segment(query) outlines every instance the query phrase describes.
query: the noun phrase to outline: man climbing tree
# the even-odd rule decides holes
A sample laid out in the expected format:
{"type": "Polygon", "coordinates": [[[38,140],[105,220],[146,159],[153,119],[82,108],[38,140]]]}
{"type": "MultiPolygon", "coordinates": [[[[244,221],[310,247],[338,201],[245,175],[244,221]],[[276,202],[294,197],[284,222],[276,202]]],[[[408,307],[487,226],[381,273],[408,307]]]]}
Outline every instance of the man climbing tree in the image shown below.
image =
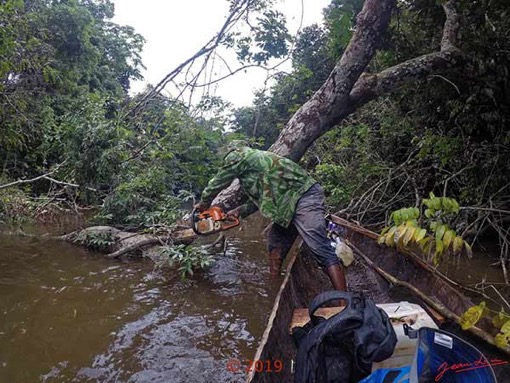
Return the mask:
{"type": "Polygon", "coordinates": [[[201,201],[194,207],[200,211],[206,209],[217,194],[232,183],[235,178],[239,179],[240,185],[249,198],[249,202],[228,213],[237,216],[251,212],[256,205],[263,216],[271,219],[273,223],[267,234],[270,272],[274,276],[279,275],[282,263],[298,233],[310,249],[319,265],[323,267],[335,289],[346,290],[345,277],[341,263],[326,236],[326,222],[324,218],[324,194],[320,185],[293,161],[270,152],[254,149],[234,143],[230,145],[221,167],[215,177],[211,179],[202,194],[201,201]]]}

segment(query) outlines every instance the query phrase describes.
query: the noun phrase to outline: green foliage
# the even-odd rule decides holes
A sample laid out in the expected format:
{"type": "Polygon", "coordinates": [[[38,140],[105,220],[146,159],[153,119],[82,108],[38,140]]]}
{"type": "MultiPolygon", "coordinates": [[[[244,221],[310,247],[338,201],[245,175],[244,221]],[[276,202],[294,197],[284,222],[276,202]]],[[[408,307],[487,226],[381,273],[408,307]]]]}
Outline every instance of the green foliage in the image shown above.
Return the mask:
{"type": "Polygon", "coordinates": [[[362,7],[364,2],[360,0],[333,0],[329,6],[325,10],[325,23],[329,33],[328,43],[327,41],[328,52],[330,56],[336,58],[340,57],[350,41],[356,22],[356,17],[362,7]]]}
{"type": "Polygon", "coordinates": [[[476,324],[482,317],[488,318],[492,317],[492,322],[499,331],[494,338],[495,344],[499,347],[504,348],[510,345],[510,315],[508,314],[502,309],[496,314],[492,310],[487,307],[486,303],[483,300],[481,303],[475,306],[471,307],[461,315],[459,323],[464,331],[476,325],[476,324]]]}
{"type": "Polygon", "coordinates": [[[312,25],[303,29],[298,36],[295,45],[295,49],[292,54],[293,72],[289,75],[279,75],[276,79],[276,83],[271,87],[270,96],[262,92],[257,92],[252,106],[239,108],[233,111],[231,125],[233,130],[246,136],[264,140],[264,148],[268,148],[276,139],[288,120],[299,108],[322,84],[329,74],[334,65],[334,60],[328,56],[326,45],[326,31],[316,25],[312,25]]]}
{"type": "Polygon", "coordinates": [[[74,242],[87,248],[96,251],[107,252],[111,250],[111,246],[115,244],[116,240],[113,235],[109,232],[89,232],[85,230],[81,230],[74,240],[74,242]]]}
{"type": "Polygon", "coordinates": [[[315,177],[321,184],[328,196],[328,204],[335,206],[341,206],[346,204],[349,202],[352,191],[341,181],[348,177],[345,167],[335,164],[323,163],[325,164],[320,164],[315,167],[315,177]]]}
{"type": "Polygon", "coordinates": [[[271,58],[282,58],[288,55],[288,47],[291,37],[286,26],[286,20],[284,15],[280,12],[262,5],[263,1],[258,4],[252,1],[251,8],[251,12],[248,11],[244,19],[249,28],[250,34],[245,34],[238,32],[230,32],[226,34],[222,42],[226,47],[235,49],[239,61],[244,64],[253,63],[259,65],[266,65],[271,58]],[[256,27],[252,26],[256,23],[256,27]]]}
{"type": "MultiPolygon", "coordinates": [[[[28,200],[26,193],[16,188],[7,188],[3,189],[0,189],[0,222],[10,224],[17,224],[23,222],[27,217],[31,215],[32,206],[28,200]]],[[[5,184],[9,182],[2,177],[0,177],[0,184],[5,184]]]]}
{"type": "Polygon", "coordinates": [[[110,113],[127,93],[130,79],[140,78],[141,63],[139,54],[144,40],[130,28],[117,25],[109,21],[113,16],[113,5],[110,1],[78,0],[57,2],[46,0],[29,1],[8,1],[0,3],[0,24],[2,28],[0,39],[0,104],[0,124],[2,131],[0,138],[0,157],[9,177],[14,178],[37,174],[42,163],[48,160],[39,150],[62,122],[66,123],[91,95],[95,95],[105,101],[100,110],[105,114],[110,113]]]}
{"type": "Polygon", "coordinates": [[[495,336],[495,340],[496,344],[500,347],[507,347],[510,343],[510,319],[504,323],[500,329],[499,333],[495,336]]]}
{"type": "Polygon", "coordinates": [[[459,205],[454,199],[446,197],[437,197],[431,192],[430,197],[422,201],[422,205],[426,207],[423,217],[419,208],[403,208],[395,211],[390,214],[390,226],[383,229],[377,242],[390,246],[405,247],[417,244],[428,257],[433,252],[432,261],[437,265],[445,252],[450,251],[453,255],[460,254],[463,248],[468,257],[472,257],[472,251],[470,245],[459,236],[446,223],[451,216],[459,214],[459,205]],[[426,229],[420,226],[419,221],[428,225],[430,232],[426,229]]]}
{"type": "Polygon", "coordinates": [[[466,330],[474,326],[479,320],[482,316],[486,308],[486,304],[483,300],[479,305],[470,308],[464,313],[463,313],[460,319],[460,324],[463,330],[466,330]]]}
{"type": "Polygon", "coordinates": [[[431,192],[428,199],[423,199],[422,203],[428,208],[424,212],[426,218],[439,218],[443,216],[454,214],[455,215],[459,213],[459,206],[458,202],[454,199],[446,197],[437,197],[431,192]]]}
{"type": "Polygon", "coordinates": [[[193,275],[195,269],[205,269],[211,265],[213,258],[209,253],[206,247],[194,247],[183,245],[178,245],[174,246],[165,246],[161,254],[168,257],[168,263],[171,267],[178,266],[178,270],[180,273],[183,280],[189,275],[193,275]]]}
{"type": "Polygon", "coordinates": [[[417,221],[420,215],[420,212],[418,208],[402,208],[391,213],[390,216],[390,222],[394,222],[394,225],[398,226],[408,221],[412,221],[413,223],[417,223],[417,221]]]}
{"type": "Polygon", "coordinates": [[[180,209],[180,202],[176,197],[169,195],[168,174],[165,173],[163,168],[152,167],[148,169],[139,169],[140,173],[136,174],[129,173],[119,185],[105,200],[98,218],[102,218],[109,223],[121,223],[147,227],[161,223],[169,226],[177,219],[183,215],[180,209]]]}

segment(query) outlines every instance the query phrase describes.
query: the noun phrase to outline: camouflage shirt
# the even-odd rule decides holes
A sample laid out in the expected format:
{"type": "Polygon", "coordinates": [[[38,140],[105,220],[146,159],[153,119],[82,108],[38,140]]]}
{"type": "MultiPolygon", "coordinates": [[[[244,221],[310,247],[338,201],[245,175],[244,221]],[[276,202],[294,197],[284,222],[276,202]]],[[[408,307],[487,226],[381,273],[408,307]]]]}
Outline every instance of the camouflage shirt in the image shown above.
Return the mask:
{"type": "Polygon", "coordinates": [[[217,194],[229,185],[234,179],[238,178],[243,189],[251,200],[258,208],[263,216],[284,227],[288,227],[293,217],[298,199],[316,182],[307,172],[294,162],[288,159],[269,152],[243,147],[232,151],[225,156],[223,165],[218,172],[209,182],[202,194],[202,202],[209,205],[217,194]]]}

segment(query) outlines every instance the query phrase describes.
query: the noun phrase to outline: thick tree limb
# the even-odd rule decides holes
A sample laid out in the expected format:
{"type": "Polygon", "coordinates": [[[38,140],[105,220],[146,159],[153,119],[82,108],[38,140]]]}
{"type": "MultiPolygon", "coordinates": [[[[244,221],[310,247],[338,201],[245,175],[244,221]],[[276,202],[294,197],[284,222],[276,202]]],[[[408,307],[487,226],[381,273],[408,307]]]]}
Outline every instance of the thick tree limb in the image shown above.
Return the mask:
{"type": "MultiPolygon", "coordinates": [[[[346,50],[330,75],[322,86],[291,118],[270,150],[296,161],[300,159],[316,139],[340,123],[358,108],[377,97],[397,89],[402,86],[438,73],[461,66],[465,58],[456,46],[458,29],[460,24],[456,10],[456,0],[449,0],[443,6],[446,16],[441,45],[438,52],[432,53],[412,59],[376,74],[361,75],[373,57],[381,41],[381,37],[387,28],[397,0],[366,0],[358,18],[356,30],[346,50]]],[[[229,208],[236,207],[242,200],[237,183],[223,192],[212,202],[229,208]]]]}
{"type": "Polygon", "coordinates": [[[153,246],[167,243],[178,244],[189,244],[196,238],[196,234],[189,228],[177,230],[167,235],[152,235],[141,233],[137,233],[125,232],[109,226],[93,226],[55,238],[88,247],[94,244],[94,240],[98,238],[108,238],[112,241],[108,248],[109,253],[105,257],[113,259],[132,252],[143,250],[153,246]]]}
{"type": "Polygon", "coordinates": [[[376,98],[399,88],[404,85],[420,79],[426,78],[429,75],[441,72],[458,67],[464,63],[464,56],[456,49],[446,51],[442,51],[421,56],[387,69],[375,75],[368,75],[362,76],[351,93],[351,101],[357,108],[376,98]]]}

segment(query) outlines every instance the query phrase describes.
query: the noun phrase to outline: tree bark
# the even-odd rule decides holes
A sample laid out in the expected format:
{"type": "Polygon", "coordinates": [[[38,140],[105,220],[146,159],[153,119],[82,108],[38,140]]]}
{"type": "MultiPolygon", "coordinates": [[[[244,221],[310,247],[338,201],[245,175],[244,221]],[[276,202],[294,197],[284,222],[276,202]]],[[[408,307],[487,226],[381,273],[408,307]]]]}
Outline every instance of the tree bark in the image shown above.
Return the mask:
{"type": "Polygon", "coordinates": [[[180,228],[169,235],[165,235],[157,236],[148,234],[125,232],[109,226],[93,226],[70,233],[56,238],[86,247],[90,247],[94,245],[93,240],[99,237],[104,239],[108,238],[111,242],[103,252],[107,252],[106,258],[116,258],[129,253],[141,253],[150,248],[157,245],[170,244],[174,245],[179,244],[191,244],[197,237],[191,228],[187,229],[180,228]]]}
{"type": "MultiPolygon", "coordinates": [[[[397,89],[402,86],[427,77],[463,65],[464,55],[456,46],[459,20],[456,8],[457,0],[449,0],[443,6],[446,17],[441,44],[437,52],[414,58],[376,74],[362,74],[373,57],[389,24],[392,12],[396,4],[396,0],[366,0],[362,10],[357,17],[357,26],[352,38],[344,53],[323,85],[290,119],[276,141],[269,150],[293,160],[298,161],[317,138],[341,123],[350,114],[373,99],[397,89]]],[[[237,206],[244,200],[238,182],[219,194],[212,203],[230,209],[237,206]]]]}

